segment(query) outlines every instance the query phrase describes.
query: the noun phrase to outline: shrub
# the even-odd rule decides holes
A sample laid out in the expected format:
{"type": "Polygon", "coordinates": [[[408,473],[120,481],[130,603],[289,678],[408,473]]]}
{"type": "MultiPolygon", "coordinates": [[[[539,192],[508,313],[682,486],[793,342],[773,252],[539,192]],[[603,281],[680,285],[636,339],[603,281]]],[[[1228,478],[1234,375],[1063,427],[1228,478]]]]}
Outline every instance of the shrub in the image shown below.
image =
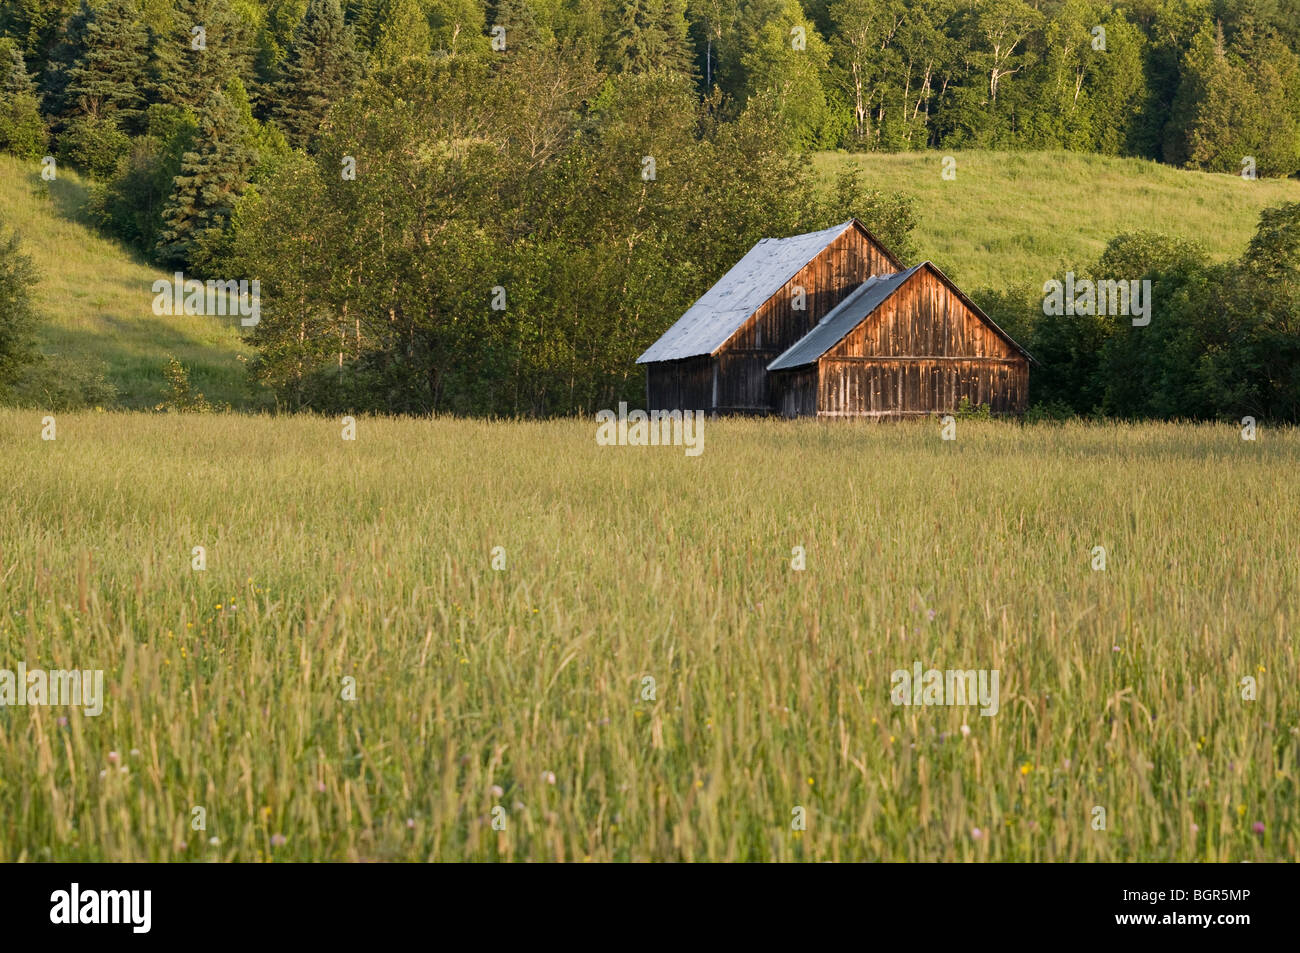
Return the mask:
{"type": "Polygon", "coordinates": [[[156,104],[149,109],[147,134],[134,139],[128,153],[120,159],[111,179],[93,190],[89,211],[97,225],[107,233],[128,243],[146,255],[151,254],[162,227],[162,212],[181,166],[182,155],[192,147],[197,127],[193,117],[184,109],[156,104]]]}
{"type": "MultiPolygon", "coordinates": [[[[38,319],[32,301],[32,293],[37,280],[36,269],[30,258],[23,252],[16,234],[0,242],[0,398],[8,396],[23,369],[37,358],[33,334],[38,319]]],[[[3,223],[0,223],[0,235],[3,235],[3,223]]]]}
{"type": "Polygon", "coordinates": [[[968,397],[963,396],[960,401],[955,416],[959,419],[974,419],[987,420],[992,418],[991,408],[989,404],[983,403],[973,406],[968,397]]]}
{"type": "Polygon", "coordinates": [[[43,155],[47,145],[47,130],[35,97],[27,95],[8,96],[0,93],[0,149],[24,159],[38,159],[43,155]]]}
{"type": "Polygon", "coordinates": [[[1061,400],[1055,400],[1046,402],[1035,402],[1022,417],[1026,423],[1063,422],[1075,417],[1075,412],[1069,404],[1061,400]]]}
{"type": "Polygon", "coordinates": [[[164,373],[168,386],[167,391],[162,402],[155,406],[155,410],[173,412],[193,412],[206,413],[218,409],[200,392],[193,390],[187,370],[175,357],[171,357],[164,373]]]}
{"type": "Polygon", "coordinates": [[[74,359],[43,355],[37,355],[36,359],[24,369],[13,389],[13,403],[18,406],[39,408],[52,411],[66,411],[114,405],[119,391],[107,377],[108,367],[104,362],[93,359],[74,359]]]}
{"type": "Polygon", "coordinates": [[[60,158],[94,178],[102,180],[112,175],[121,160],[131,151],[131,140],[112,120],[98,119],[86,116],[73,120],[58,138],[58,154],[60,158]]]}

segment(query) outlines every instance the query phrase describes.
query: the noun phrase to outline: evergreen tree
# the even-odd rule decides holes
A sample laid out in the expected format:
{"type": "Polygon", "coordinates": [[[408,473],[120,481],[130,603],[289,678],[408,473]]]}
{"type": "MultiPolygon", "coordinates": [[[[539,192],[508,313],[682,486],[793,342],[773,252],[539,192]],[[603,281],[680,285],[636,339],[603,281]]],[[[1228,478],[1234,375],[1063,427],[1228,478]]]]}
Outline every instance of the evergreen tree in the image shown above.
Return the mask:
{"type": "Polygon", "coordinates": [[[383,25],[383,8],[389,0],[347,0],[343,8],[345,25],[352,27],[354,34],[354,41],[359,49],[372,52],[377,44],[380,29],[383,25]]]}
{"type": "Polygon", "coordinates": [[[217,91],[209,98],[200,115],[197,150],[184,154],[180,174],[175,177],[172,192],[163,214],[163,227],[157,243],[158,256],[165,263],[178,266],[192,263],[200,244],[213,239],[212,231],[221,231],[228,225],[237,200],[247,190],[248,179],[256,161],[247,130],[242,125],[238,111],[223,92],[217,91]]]}
{"type": "Polygon", "coordinates": [[[527,50],[546,45],[547,36],[543,33],[536,16],[528,0],[498,0],[490,25],[504,27],[505,31],[506,52],[527,50]]]}
{"type": "Polygon", "coordinates": [[[31,260],[21,249],[17,235],[4,235],[4,223],[0,220],[0,397],[7,397],[21,370],[39,357],[33,340],[37,317],[33,302],[33,296],[38,276],[31,260]]]}
{"type": "Polygon", "coordinates": [[[83,0],[79,7],[68,17],[56,42],[52,45],[41,81],[41,91],[44,110],[53,120],[52,124],[56,132],[64,125],[60,118],[72,115],[72,108],[66,99],[71,71],[86,48],[86,31],[93,14],[93,9],[83,0]]]}
{"type": "Polygon", "coordinates": [[[146,133],[133,140],[127,160],[119,164],[112,179],[92,192],[89,210],[92,217],[101,228],[147,255],[153,253],[162,225],[162,216],[185,155],[194,149],[197,125],[188,108],[155,103],[147,111],[146,133]]]}
{"type": "Polygon", "coordinates": [[[275,115],[293,146],[305,146],[316,136],[331,104],[352,92],[360,75],[360,59],[355,47],[353,28],[345,24],[338,0],[311,0],[293,38],[276,91],[275,115]]]}
{"type": "Polygon", "coordinates": [[[640,73],[663,69],[687,72],[691,69],[691,56],[683,0],[624,0],[609,38],[606,63],[615,72],[640,73]]]}
{"type": "Polygon", "coordinates": [[[127,132],[140,132],[143,114],[148,54],[148,37],[133,0],[110,0],[103,6],[92,8],[83,0],[78,41],[79,49],[76,59],[66,72],[66,85],[62,92],[61,115],[65,120],[78,116],[87,116],[96,119],[114,119],[127,132]]]}
{"type": "Polygon", "coordinates": [[[26,159],[39,158],[45,149],[47,133],[33,81],[27,70],[19,45],[9,38],[2,38],[0,42],[0,149],[26,159]]]}
{"type": "Polygon", "coordinates": [[[250,26],[233,11],[228,0],[178,0],[169,27],[157,40],[154,50],[154,99],[164,103],[198,109],[236,77],[251,81],[255,38],[250,26]]]}
{"type": "Polygon", "coordinates": [[[27,69],[24,57],[19,46],[8,39],[2,39],[0,43],[0,92],[9,97],[22,96],[36,97],[36,86],[27,69]]]}
{"type": "MultiPolygon", "coordinates": [[[[256,40],[255,67],[255,83],[247,88],[260,92],[270,93],[278,76],[292,38],[293,32],[305,12],[307,0],[263,0],[266,15],[259,23],[256,40]]],[[[265,100],[266,96],[259,96],[254,93],[253,98],[265,100]]]]}
{"type": "Polygon", "coordinates": [[[1247,156],[1254,160],[1258,175],[1290,175],[1300,169],[1300,115],[1295,104],[1300,94],[1300,59],[1274,36],[1245,35],[1234,45],[1226,45],[1221,28],[1212,38],[1208,29],[1202,31],[1185,58],[1183,77],[1168,127],[1165,160],[1208,171],[1240,173],[1247,156]]]}
{"type": "Polygon", "coordinates": [[[60,32],[65,22],[77,7],[78,0],[5,0],[0,6],[0,35],[14,39],[20,47],[24,57],[34,75],[41,75],[48,64],[49,54],[57,45],[60,32]]]}

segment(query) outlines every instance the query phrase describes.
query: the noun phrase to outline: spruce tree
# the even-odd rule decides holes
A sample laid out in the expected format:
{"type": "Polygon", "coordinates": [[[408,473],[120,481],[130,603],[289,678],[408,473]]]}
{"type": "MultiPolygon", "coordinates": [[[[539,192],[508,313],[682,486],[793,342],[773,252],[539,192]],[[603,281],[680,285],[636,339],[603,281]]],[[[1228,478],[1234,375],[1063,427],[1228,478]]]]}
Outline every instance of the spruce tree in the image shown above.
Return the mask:
{"type": "Polygon", "coordinates": [[[358,49],[372,51],[376,46],[380,29],[383,25],[383,9],[387,0],[348,0],[344,6],[344,16],[345,24],[352,27],[354,32],[354,41],[358,49]]]}
{"type": "Polygon", "coordinates": [[[689,27],[686,9],[686,0],[661,0],[658,24],[665,38],[665,51],[662,66],[667,69],[688,73],[694,73],[694,64],[693,49],[689,34],[689,27]]]}
{"type": "Polygon", "coordinates": [[[72,115],[72,107],[67,98],[67,93],[71,71],[85,50],[86,30],[95,13],[86,0],[82,0],[76,11],[69,16],[49,54],[46,68],[41,79],[41,91],[45,112],[52,117],[55,131],[60,130],[64,124],[63,117],[72,115]]]}
{"type": "Polygon", "coordinates": [[[59,36],[66,21],[77,8],[78,0],[5,0],[0,5],[0,34],[15,40],[21,48],[26,62],[34,75],[41,76],[49,63],[49,55],[57,45],[59,36]]]}
{"type": "Polygon", "coordinates": [[[0,397],[6,397],[24,367],[40,358],[34,339],[34,334],[38,319],[34,303],[34,293],[39,277],[32,261],[24,252],[16,235],[10,233],[0,218],[0,397]]]}
{"type": "Polygon", "coordinates": [[[42,154],[47,142],[47,128],[42,116],[34,82],[27,71],[24,58],[17,44],[12,39],[4,38],[0,40],[0,149],[23,158],[36,159],[42,154]]]}
{"type": "Polygon", "coordinates": [[[27,69],[24,57],[19,47],[10,40],[0,40],[0,49],[3,49],[4,55],[0,57],[0,92],[9,97],[28,96],[35,98],[36,94],[35,84],[27,69]]]}
{"type": "Polygon", "coordinates": [[[155,99],[166,104],[200,108],[217,92],[225,88],[232,79],[239,77],[247,82],[252,80],[252,61],[255,44],[250,26],[235,13],[227,0],[178,0],[170,26],[157,40],[154,48],[153,77],[155,99]]]}
{"type": "Polygon", "coordinates": [[[236,108],[223,92],[215,91],[200,113],[196,150],[183,156],[180,174],[175,177],[172,192],[163,214],[163,226],[157,245],[159,259],[168,265],[181,266],[191,263],[201,242],[212,239],[212,230],[223,230],[229,222],[237,201],[247,188],[249,176],[257,160],[236,108]]]}
{"type": "Polygon", "coordinates": [[[532,49],[542,45],[544,38],[533,10],[528,0],[497,0],[491,25],[505,27],[506,52],[532,49]]]}
{"type": "Polygon", "coordinates": [[[673,70],[689,72],[691,68],[691,54],[683,0],[625,0],[615,18],[615,23],[608,40],[606,58],[607,65],[616,72],[642,73],[658,70],[673,70]]]}
{"type": "Polygon", "coordinates": [[[310,0],[305,15],[296,30],[277,85],[273,114],[284,129],[291,145],[305,147],[314,139],[330,106],[353,91],[361,73],[360,58],[355,46],[353,29],[345,24],[338,0],[310,0]]]}
{"type": "Polygon", "coordinates": [[[85,116],[95,119],[114,119],[127,132],[140,132],[143,118],[148,56],[148,37],[133,0],[110,0],[103,6],[90,10],[83,0],[83,10],[88,14],[81,26],[78,39],[80,47],[76,59],[68,69],[62,99],[62,119],[85,116]]]}
{"type": "Polygon", "coordinates": [[[101,180],[112,174],[119,160],[129,151],[130,141],[125,123],[137,128],[140,118],[139,87],[144,83],[143,63],[137,56],[146,37],[135,18],[134,9],[121,0],[112,0],[102,5],[84,0],[68,20],[61,40],[51,56],[46,75],[44,104],[55,136],[56,156],[101,180]]]}

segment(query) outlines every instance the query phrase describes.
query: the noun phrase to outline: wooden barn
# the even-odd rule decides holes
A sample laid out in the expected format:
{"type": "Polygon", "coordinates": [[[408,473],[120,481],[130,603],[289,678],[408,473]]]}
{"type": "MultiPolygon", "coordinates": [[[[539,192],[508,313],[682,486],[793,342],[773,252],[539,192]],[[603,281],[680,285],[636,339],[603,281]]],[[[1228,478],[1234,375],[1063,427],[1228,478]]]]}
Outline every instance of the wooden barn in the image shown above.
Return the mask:
{"type": "Polygon", "coordinates": [[[647,367],[647,409],[702,410],[719,413],[771,413],[774,409],[766,366],[810,332],[843,299],[871,276],[901,271],[901,264],[856,218],[826,230],[782,239],[762,239],[636,361],[647,367]]]}
{"type": "Polygon", "coordinates": [[[1027,406],[1030,356],[975,305],[933,264],[927,261],[908,270],[869,279],[845,299],[808,334],[768,365],[774,409],[785,416],[908,416],[953,411],[966,397],[971,405],[987,404],[995,414],[1022,414],[1027,406]]]}
{"type": "Polygon", "coordinates": [[[785,239],[763,239],[637,360],[647,368],[647,409],[703,410],[718,413],[777,413],[788,416],[906,416],[956,410],[964,396],[972,405],[988,404],[995,414],[1020,414],[1027,408],[1029,355],[928,261],[907,270],[858,220],[829,229],[785,239]]]}

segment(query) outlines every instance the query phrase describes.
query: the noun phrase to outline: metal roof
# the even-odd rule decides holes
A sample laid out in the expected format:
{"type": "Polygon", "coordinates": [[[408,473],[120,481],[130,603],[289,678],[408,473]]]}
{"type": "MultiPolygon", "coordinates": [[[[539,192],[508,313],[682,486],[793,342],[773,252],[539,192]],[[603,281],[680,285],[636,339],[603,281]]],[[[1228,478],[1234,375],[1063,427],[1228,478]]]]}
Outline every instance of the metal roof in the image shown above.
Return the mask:
{"type": "Polygon", "coordinates": [[[877,308],[910,277],[930,262],[924,262],[905,271],[871,277],[835,307],[807,334],[768,365],[767,371],[786,370],[815,362],[839,342],[877,308]]]}
{"type": "Polygon", "coordinates": [[[649,348],[637,360],[638,364],[675,360],[712,354],[725,343],[763,303],[767,301],[832,242],[853,225],[853,219],[824,230],[780,239],[761,239],[746,255],[703,295],[649,348]]]}

